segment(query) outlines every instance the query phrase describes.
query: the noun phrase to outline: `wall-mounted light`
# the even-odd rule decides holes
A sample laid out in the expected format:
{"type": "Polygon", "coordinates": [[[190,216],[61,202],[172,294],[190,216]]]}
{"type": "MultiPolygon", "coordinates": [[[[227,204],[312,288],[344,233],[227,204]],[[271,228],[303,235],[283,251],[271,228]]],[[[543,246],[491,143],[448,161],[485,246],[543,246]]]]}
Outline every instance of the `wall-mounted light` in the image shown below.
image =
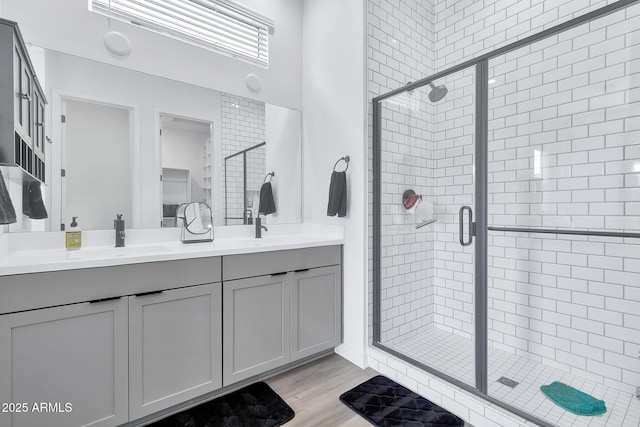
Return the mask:
{"type": "Polygon", "coordinates": [[[255,93],[259,92],[262,88],[262,83],[260,77],[255,74],[250,73],[252,74],[248,74],[245,78],[245,84],[250,91],[255,93]]]}
{"type": "Polygon", "coordinates": [[[119,56],[126,56],[130,54],[132,46],[130,40],[123,34],[119,32],[115,31],[108,31],[103,38],[104,44],[107,50],[113,54],[119,56]]]}
{"type": "Polygon", "coordinates": [[[111,31],[111,0],[109,0],[108,9],[108,15],[107,19],[108,25],[108,30],[103,37],[103,42],[106,49],[111,53],[117,56],[126,56],[130,54],[132,47],[130,40],[123,34],[117,31],[111,31]]]}

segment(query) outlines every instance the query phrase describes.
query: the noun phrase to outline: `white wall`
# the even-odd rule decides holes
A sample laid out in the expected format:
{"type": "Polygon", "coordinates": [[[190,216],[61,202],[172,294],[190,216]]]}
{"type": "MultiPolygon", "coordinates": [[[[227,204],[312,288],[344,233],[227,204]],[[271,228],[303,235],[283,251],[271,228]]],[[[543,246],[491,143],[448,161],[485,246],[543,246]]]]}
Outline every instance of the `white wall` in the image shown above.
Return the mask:
{"type": "Polygon", "coordinates": [[[366,232],[367,168],[365,90],[365,26],[365,3],[361,0],[304,0],[303,5],[303,57],[302,66],[303,82],[302,99],[303,121],[303,192],[304,222],[344,225],[345,231],[344,260],[343,344],[337,348],[337,352],[360,366],[366,365],[366,275],[367,243],[366,232]],[[347,179],[349,192],[347,216],[343,218],[327,217],[328,190],[332,168],[336,160],[345,155],[352,156],[347,179]]]}
{"type": "Polygon", "coordinates": [[[301,199],[302,183],[300,179],[301,175],[302,161],[301,153],[302,149],[301,142],[301,112],[268,104],[265,107],[266,159],[266,168],[268,172],[274,171],[275,175],[271,181],[277,204],[277,211],[269,216],[269,224],[300,222],[302,218],[301,213],[301,199]],[[285,193],[289,197],[282,197],[285,193]]]}
{"type": "Polygon", "coordinates": [[[103,46],[103,35],[108,30],[106,17],[88,11],[87,1],[79,0],[52,1],[48,0],[3,0],[1,17],[18,22],[25,41],[40,46],[157,75],[297,109],[301,106],[301,24],[302,2],[286,0],[274,0],[267,2],[256,0],[242,0],[241,3],[274,20],[276,29],[269,39],[270,61],[268,69],[247,63],[130,25],[113,20],[111,29],[122,32],[131,40],[133,48],[131,54],[125,58],[112,56],[103,46]],[[253,73],[261,77],[263,89],[258,93],[249,92],[243,80],[248,73],[253,73]]]}

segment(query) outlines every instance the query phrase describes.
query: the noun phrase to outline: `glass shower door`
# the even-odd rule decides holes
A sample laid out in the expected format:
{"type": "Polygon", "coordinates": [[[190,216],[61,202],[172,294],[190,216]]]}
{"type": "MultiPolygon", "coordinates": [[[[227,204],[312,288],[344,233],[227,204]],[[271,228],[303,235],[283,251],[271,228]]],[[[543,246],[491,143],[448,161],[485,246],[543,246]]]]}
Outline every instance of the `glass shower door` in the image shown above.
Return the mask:
{"type": "Polygon", "coordinates": [[[638,39],[633,30],[640,3],[618,12],[614,21],[608,16],[576,27],[549,38],[496,57],[490,61],[489,122],[489,319],[488,395],[556,425],[573,426],[600,425],[637,426],[639,422],[635,392],[640,376],[638,318],[640,310],[640,233],[640,77],[638,39]],[[605,401],[607,412],[598,417],[580,417],[550,402],[539,388],[558,381],[605,401]]]}
{"type": "Polygon", "coordinates": [[[474,211],[475,179],[475,66],[442,77],[430,84],[381,100],[380,177],[380,310],[379,343],[396,354],[429,371],[439,373],[469,385],[476,386],[474,305],[475,301],[475,224],[474,211]]]}

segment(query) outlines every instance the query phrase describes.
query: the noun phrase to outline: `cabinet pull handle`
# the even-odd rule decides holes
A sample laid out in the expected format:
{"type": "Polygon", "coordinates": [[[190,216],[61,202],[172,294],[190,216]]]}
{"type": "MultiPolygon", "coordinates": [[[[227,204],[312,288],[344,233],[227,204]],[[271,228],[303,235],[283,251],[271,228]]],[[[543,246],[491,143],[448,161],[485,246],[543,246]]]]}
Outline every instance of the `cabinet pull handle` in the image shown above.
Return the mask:
{"type": "Polygon", "coordinates": [[[148,296],[149,295],[160,294],[164,292],[165,291],[159,290],[158,291],[154,291],[146,292],[135,294],[136,297],[148,296]]]}
{"type": "Polygon", "coordinates": [[[99,303],[103,302],[116,300],[121,299],[121,296],[115,296],[117,297],[112,297],[97,299],[89,301],[90,304],[99,303]]]}
{"type": "Polygon", "coordinates": [[[30,101],[31,101],[31,95],[27,93],[22,93],[21,95],[22,99],[24,99],[30,101]]]}
{"type": "Polygon", "coordinates": [[[276,273],[270,275],[272,276],[278,276],[287,274],[287,272],[279,272],[281,273],[276,273]]]}
{"type": "Polygon", "coordinates": [[[293,271],[297,273],[300,272],[305,272],[311,270],[308,268],[304,268],[306,269],[300,269],[293,271]]]}

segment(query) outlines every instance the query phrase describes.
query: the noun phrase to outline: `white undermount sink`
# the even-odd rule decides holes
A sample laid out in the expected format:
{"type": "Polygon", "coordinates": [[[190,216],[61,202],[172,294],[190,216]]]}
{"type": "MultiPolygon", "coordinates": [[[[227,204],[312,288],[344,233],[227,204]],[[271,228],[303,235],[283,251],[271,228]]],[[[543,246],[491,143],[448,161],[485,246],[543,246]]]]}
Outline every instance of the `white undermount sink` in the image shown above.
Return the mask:
{"type": "Polygon", "coordinates": [[[171,249],[162,245],[149,245],[145,246],[117,247],[96,247],[84,248],[77,250],[67,251],[66,258],[71,260],[76,259],[80,260],[87,259],[98,259],[118,257],[137,256],[150,255],[169,252],[171,249]]]}
{"type": "Polygon", "coordinates": [[[224,239],[216,240],[215,242],[222,247],[228,248],[243,247],[269,246],[275,244],[283,244],[295,242],[295,239],[291,236],[277,235],[275,236],[264,236],[261,238],[246,237],[234,239],[224,239]]]}

